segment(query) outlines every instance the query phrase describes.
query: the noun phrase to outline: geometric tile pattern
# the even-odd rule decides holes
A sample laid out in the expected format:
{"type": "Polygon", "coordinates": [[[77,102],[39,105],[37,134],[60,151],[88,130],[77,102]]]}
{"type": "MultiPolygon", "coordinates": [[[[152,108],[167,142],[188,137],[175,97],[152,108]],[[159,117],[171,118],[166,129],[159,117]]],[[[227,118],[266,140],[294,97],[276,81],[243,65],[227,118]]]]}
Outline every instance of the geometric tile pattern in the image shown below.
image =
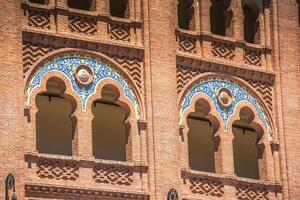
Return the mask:
{"type": "Polygon", "coordinates": [[[123,41],[130,42],[130,25],[125,24],[121,23],[113,23],[111,22],[109,26],[109,31],[110,39],[118,40],[123,41]]]}
{"type": "Polygon", "coordinates": [[[246,64],[252,65],[261,66],[262,62],[261,64],[262,58],[262,54],[261,50],[248,49],[244,49],[244,59],[246,64]]]}
{"type": "Polygon", "coordinates": [[[68,19],[69,23],[68,26],[71,32],[81,33],[91,35],[95,35],[97,32],[97,21],[95,18],[91,18],[78,16],[69,15],[68,19]]]}
{"type": "Polygon", "coordinates": [[[45,29],[50,29],[50,14],[51,13],[47,12],[32,10],[27,11],[29,12],[28,21],[28,25],[33,27],[45,29]]]}
{"type": "Polygon", "coordinates": [[[179,50],[183,52],[191,53],[195,54],[196,52],[196,38],[194,37],[186,36],[182,35],[178,35],[178,37],[177,37],[179,41],[179,50]]]}
{"type": "Polygon", "coordinates": [[[35,62],[47,54],[53,51],[54,49],[54,47],[48,46],[46,46],[42,44],[36,44],[23,42],[23,72],[26,73],[35,62]]]}
{"type": "Polygon", "coordinates": [[[132,167],[121,166],[111,165],[100,165],[102,166],[95,167],[94,170],[94,174],[93,179],[98,183],[102,183],[116,185],[131,185],[133,181],[133,171],[132,167]]]}
{"type": "Polygon", "coordinates": [[[256,99],[244,88],[239,85],[228,80],[222,79],[208,79],[200,82],[194,85],[187,93],[183,99],[180,110],[180,121],[182,125],[182,116],[184,112],[190,105],[192,99],[195,94],[201,93],[206,94],[211,100],[214,104],[215,108],[222,118],[226,131],[227,129],[227,123],[229,119],[234,113],[235,108],[241,101],[246,101],[253,105],[257,112],[259,117],[266,127],[270,136],[272,135],[269,123],[264,112],[262,108],[256,99]],[[232,93],[233,101],[231,105],[227,108],[220,106],[218,102],[217,91],[221,88],[225,88],[229,89],[232,93]]]}
{"type": "Polygon", "coordinates": [[[44,76],[46,74],[53,71],[58,72],[64,75],[69,81],[71,85],[71,89],[81,98],[81,103],[83,111],[86,111],[88,98],[95,93],[98,83],[105,79],[112,79],[118,82],[122,89],[125,95],[124,95],[132,104],[135,109],[136,115],[139,118],[140,115],[138,103],[133,91],[127,82],[127,80],[108,65],[97,59],[91,57],[79,55],[66,55],[61,57],[57,57],[41,66],[38,67],[30,76],[28,80],[26,89],[27,93],[27,105],[29,105],[30,96],[32,92],[35,88],[39,87],[44,76]],[[74,69],[80,65],[86,65],[91,68],[94,73],[93,81],[87,85],[83,85],[77,82],[74,73],[74,69]]]}
{"type": "Polygon", "coordinates": [[[191,178],[190,181],[190,188],[191,192],[203,195],[217,197],[222,197],[224,193],[224,186],[222,182],[221,181],[207,178],[191,178]]]}
{"type": "Polygon", "coordinates": [[[218,41],[212,41],[211,46],[212,44],[212,52],[213,56],[223,58],[229,60],[233,60],[233,59],[235,56],[235,46],[234,44],[218,41]]]}
{"type": "Polygon", "coordinates": [[[269,200],[268,193],[269,193],[266,187],[264,186],[255,185],[251,184],[238,184],[236,187],[236,196],[238,200],[269,200]]]}
{"type": "Polygon", "coordinates": [[[40,178],[44,178],[62,180],[75,180],[78,178],[79,174],[79,168],[77,164],[75,163],[59,161],[47,160],[42,160],[37,163],[38,168],[37,173],[37,174],[40,178]]]}

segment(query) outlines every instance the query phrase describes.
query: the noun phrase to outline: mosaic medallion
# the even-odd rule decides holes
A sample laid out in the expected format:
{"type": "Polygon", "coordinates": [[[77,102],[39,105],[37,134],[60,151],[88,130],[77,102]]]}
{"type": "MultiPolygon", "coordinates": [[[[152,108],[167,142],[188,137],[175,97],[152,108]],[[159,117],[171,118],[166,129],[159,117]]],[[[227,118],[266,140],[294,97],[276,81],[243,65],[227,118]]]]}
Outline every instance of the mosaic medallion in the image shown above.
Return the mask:
{"type": "Polygon", "coordinates": [[[231,91],[226,88],[220,88],[217,92],[218,102],[222,108],[226,109],[227,108],[233,103],[233,100],[231,91]]]}
{"type": "Polygon", "coordinates": [[[77,82],[83,85],[87,85],[91,83],[93,81],[93,77],[94,77],[92,69],[89,66],[85,65],[80,65],[76,67],[74,71],[74,75],[76,79],[77,82]]]}

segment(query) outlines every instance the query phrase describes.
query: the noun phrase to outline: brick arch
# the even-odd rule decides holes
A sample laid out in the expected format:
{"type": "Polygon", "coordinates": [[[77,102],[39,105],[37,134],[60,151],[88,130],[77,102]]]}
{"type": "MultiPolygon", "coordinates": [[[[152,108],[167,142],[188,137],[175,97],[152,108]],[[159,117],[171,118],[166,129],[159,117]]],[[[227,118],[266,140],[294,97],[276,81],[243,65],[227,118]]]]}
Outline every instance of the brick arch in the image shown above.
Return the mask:
{"type": "MultiPolygon", "coordinates": [[[[84,60],[84,62],[88,62],[93,70],[96,83],[91,84],[87,87],[79,86],[82,88],[88,88],[92,85],[93,89],[95,89],[99,81],[105,78],[109,78],[114,79],[119,81],[125,91],[127,97],[129,98],[136,109],[136,115],[140,118],[144,118],[142,99],[134,83],[134,82],[127,73],[123,71],[119,65],[112,59],[100,53],[96,53],[91,51],[75,49],[70,49],[68,48],[55,51],[50,54],[42,59],[39,63],[35,63],[35,65],[27,74],[25,78],[24,88],[26,96],[29,98],[32,91],[32,85],[34,84],[39,85],[42,78],[38,76],[45,75],[45,70],[54,71],[60,71],[64,73],[71,83],[71,87],[73,91],[79,91],[78,84],[75,84],[73,75],[71,72],[74,68],[75,63],[79,64],[79,60],[84,60]],[[68,58],[70,63],[69,70],[63,61],[67,60],[68,58]],[[100,71],[94,70],[95,66],[96,64],[100,71]],[[57,64],[57,69],[53,69],[55,64],[57,64]],[[72,59],[77,60],[73,62],[72,59]],[[39,79],[36,83],[36,79],[39,79]],[[106,75],[102,73],[107,73],[106,75]],[[63,64],[63,67],[60,66],[63,64]]],[[[85,104],[87,99],[96,91],[90,91],[87,97],[81,98],[84,112],[86,109],[85,104]]],[[[78,96],[84,97],[80,95],[78,96]]]]}
{"type": "MultiPolygon", "coordinates": [[[[237,90],[238,89],[239,91],[247,96],[247,101],[250,101],[256,108],[256,110],[268,128],[268,132],[269,132],[271,136],[273,131],[274,133],[274,128],[271,115],[268,110],[262,99],[252,87],[245,81],[241,79],[227,76],[222,74],[214,73],[206,73],[201,76],[196,77],[190,81],[190,84],[186,85],[183,89],[179,95],[179,105],[180,123],[182,120],[182,114],[186,108],[190,105],[191,100],[194,94],[201,93],[207,93],[204,89],[202,92],[200,88],[202,84],[210,86],[214,86],[209,84],[203,84],[209,82],[214,82],[217,84],[224,84],[237,90]]],[[[231,108],[229,113],[223,112],[220,106],[217,102],[217,99],[215,95],[215,91],[208,91],[212,95],[207,95],[210,97],[210,101],[213,101],[215,106],[217,110],[221,115],[223,119],[225,132],[227,129],[227,120],[230,116],[234,114],[234,108],[231,108]],[[227,114],[229,116],[224,116],[227,114]]],[[[239,97],[237,101],[241,101],[244,99],[239,97]]],[[[222,87],[220,86],[215,86],[215,89],[222,87]]],[[[235,106],[236,106],[238,102],[234,102],[235,106]]]]}

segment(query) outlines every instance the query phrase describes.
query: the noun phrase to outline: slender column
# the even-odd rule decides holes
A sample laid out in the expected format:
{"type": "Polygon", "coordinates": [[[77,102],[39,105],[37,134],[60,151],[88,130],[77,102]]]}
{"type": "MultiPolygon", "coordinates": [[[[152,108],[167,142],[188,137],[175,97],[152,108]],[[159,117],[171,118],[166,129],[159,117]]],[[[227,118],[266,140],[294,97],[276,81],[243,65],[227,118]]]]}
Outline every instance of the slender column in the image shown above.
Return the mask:
{"type": "MultiPolygon", "coordinates": [[[[244,18],[243,11],[241,3],[241,1],[233,1],[232,4],[232,8],[234,15],[234,20],[233,18],[234,26],[234,36],[237,41],[242,42],[244,41],[244,18]]],[[[234,60],[237,62],[244,63],[244,49],[240,47],[236,47],[236,54],[234,60]]]]}
{"type": "Polygon", "coordinates": [[[78,141],[77,140],[78,146],[78,156],[86,158],[92,158],[93,156],[93,152],[92,133],[92,123],[93,117],[94,117],[92,113],[85,112],[81,112],[81,111],[77,113],[76,112],[77,120],[77,129],[78,137],[77,135],[78,141]]]}
{"type": "MultiPolygon", "coordinates": [[[[210,34],[211,33],[210,28],[210,11],[211,1],[205,0],[201,0],[200,2],[201,22],[201,33],[206,36],[210,34]]],[[[202,57],[207,57],[205,58],[211,57],[211,42],[206,39],[208,38],[204,38],[203,40],[202,38],[202,47],[201,51],[202,57]]]]}

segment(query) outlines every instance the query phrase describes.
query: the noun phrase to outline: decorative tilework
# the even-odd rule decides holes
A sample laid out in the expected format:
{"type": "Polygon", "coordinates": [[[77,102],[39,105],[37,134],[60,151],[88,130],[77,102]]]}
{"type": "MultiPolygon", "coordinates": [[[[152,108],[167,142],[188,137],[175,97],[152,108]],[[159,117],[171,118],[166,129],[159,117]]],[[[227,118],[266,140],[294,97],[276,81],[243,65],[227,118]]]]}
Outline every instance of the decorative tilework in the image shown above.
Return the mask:
{"type": "Polygon", "coordinates": [[[190,105],[193,96],[199,93],[203,93],[209,96],[213,102],[216,109],[222,118],[225,126],[225,130],[227,130],[228,122],[229,118],[234,114],[234,110],[238,103],[242,101],[246,101],[255,107],[257,113],[259,117],[265,125],[271,137],[271,129],[265,114],[263,110],[256,99],[244,88],[238,85],[227,80],[212,79],[210,80],[206,80],[197,84],[188,91],[183,100],[180,110],[180,123],[182,123],[182,117],[184,112],[190,105]],[[232,93],[233,101],[231,105],[227,108],[223,108],[219,105],[217,95],[217,91],[221,88],[225,88],[229,89],[232,93]]]}
{"type": "Polygon", "coordinates": [[[43,66],[37,69],[29,79],[29,83],[27,87],[27,92],[28,96],[27,103],[29,105],[30,95],[35,88],[39,87],[44,76],[49,72],[54,71],[59,72],[65,75],[69,80],[72,86],[72,90],[76,92],[80,97],[82,101],[82,107],[83,111],[86,111],[88,98],[95,92],[97,86],[102,80],[107,79],[112,79],[117,81],[121,86],[123,90],[126,97],[128,98],[135,108],[137,117],[140,115],[139,108],[136,98],[132,90],[124,78],[117,73],[117,72],[107,65],[98,60],[94,59],[90,57],[78,56],[72,56],[68,55],[60,58],[57,58],[50,62],[48,62],[43,66]],[[78,83],[75,79],[74,74],[74,69],[79,65],[84,65],[82,64],[89,66],[94,72],[94,78],[91,84],[87,85],[82,85],[78,83]]]}

